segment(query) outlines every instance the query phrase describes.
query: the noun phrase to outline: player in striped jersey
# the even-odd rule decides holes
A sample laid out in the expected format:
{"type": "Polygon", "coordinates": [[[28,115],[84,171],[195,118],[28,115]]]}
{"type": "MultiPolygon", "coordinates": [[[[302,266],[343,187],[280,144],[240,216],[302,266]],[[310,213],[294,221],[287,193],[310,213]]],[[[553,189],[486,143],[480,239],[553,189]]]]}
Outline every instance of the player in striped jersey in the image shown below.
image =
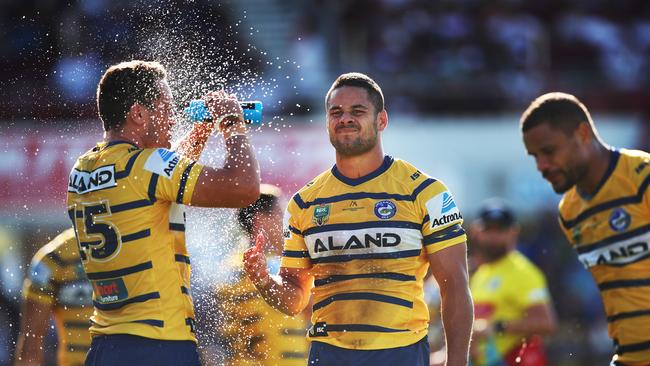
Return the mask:
{"type": "Polygon", "coordinates": [[[609,335],[614,341],[616,351],[611,365],[650,365],[650,194],[647,189],[650,179],[650,155],[642,151],[621,149],[617,150],[605,144],[598,135],[586,107],[574,96],[563,93],[550,93],[537,98],[522,115],[521,128],[526,149],[535,159],[538,169],[556,192],[564,194],[559,206],[560,225],[565,235],[578,254],[579,259],[592,274],[600,290],[607,317],[609,335]]]}
{"type": "Polygon", "coordinates": [[[83,365],[91,340],[88,330],[89,320],[93,310],[91,298],[92,288],[85,275],[80,258],[74,230],[71,228],[64,231],[43,247],[34,255],[27,277],[24,282],[23,294],[24,298],[20,335],[17,345],[15,366],[43,364],[43,341],[48,332],[51,316],[54,317],[58,337],[57,364],[61,366],[72,366],[83,365]]]}
{"type": "Polygon", "coordinates": [[[268,276],[263,253],[255,248],[245,252],[245,268],[258,289],[269,303],[288,314],[295,314],[306,308],[312,291],[313,309],[309,365],[429,365],[429,350],[426,338],[429,316],[423,294],[423,280],[429,266],[440,285],[442,300],[442,314],[448,346],[448,365],[466,365],[472,320],[472,305],[468,287],[465,235],[461,215],[450,193],[443,183],[426,175],[407,162],[384,155],[380,137],[388,122],[381,90],[375,82],[362,73],[343,74],[335,81],[326,97],[327,118],[330,140],[336,151],[336,166],[318,176],[292,197],[285,215],[285,242],[279,276],[268,276]]]}
{"type": "Polygon", "coordinates": [[[93,339],[86,363],[93,365],[135,364],[142,365],[199,365],[193,328],[194,313],[190,289],[190,262],[184,240],[184,219],[180,204],[213,207],[242,207],[256,200],[259,194],[259,176],[254,154],[246,136],[242,111],[237,99],[222,92],[209,93],[204,98],[223,135],[227,153],[224,167],[220,169],[206,167],[194,162],[212,127],[196,127],[178,151],[169,150],[169,130],[174,123],[171,91],[167,82],[165,69],[156,62],[131,61],[110,67],[100,81],[97,96],[98,107],[105,131],[104,141],[78,158],[70,174],[67,199],[69,216],[73,223],[80,248],[80,254],[88,279],[92,282],[94,311],[90,329],[93,339]]]}

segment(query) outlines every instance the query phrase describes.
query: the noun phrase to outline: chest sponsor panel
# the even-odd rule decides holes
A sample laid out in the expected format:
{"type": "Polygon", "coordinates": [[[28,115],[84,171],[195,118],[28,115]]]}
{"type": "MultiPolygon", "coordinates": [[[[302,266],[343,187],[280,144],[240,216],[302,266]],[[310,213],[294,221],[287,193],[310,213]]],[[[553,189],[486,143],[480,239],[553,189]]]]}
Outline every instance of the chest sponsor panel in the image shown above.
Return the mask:
{"type": "Polygon", "coordinates": [[[422,248],[422,235],[420,231],[415,229],[397,228],[371,228],[365,229],[324,232],[305,236],[305,241],[307,245],[311,258],[321,258],[335,255],[348,254],[360,254],[391,253],[410,250],[417,250],[422,248]]]}
{"type": "Polygon", "coordinates": [[[593,267],[599,265],[622,266],[633,263],[646,258],[650,255],[650,231],[644,229],[644,233],[630,237],[624,237],[620,240],[613,241],[609,243],[605,242],[601,245],[596,245],[590,250],[580,246],[575,247],[579,254],[579,261],[587,268],[593,267]]]}

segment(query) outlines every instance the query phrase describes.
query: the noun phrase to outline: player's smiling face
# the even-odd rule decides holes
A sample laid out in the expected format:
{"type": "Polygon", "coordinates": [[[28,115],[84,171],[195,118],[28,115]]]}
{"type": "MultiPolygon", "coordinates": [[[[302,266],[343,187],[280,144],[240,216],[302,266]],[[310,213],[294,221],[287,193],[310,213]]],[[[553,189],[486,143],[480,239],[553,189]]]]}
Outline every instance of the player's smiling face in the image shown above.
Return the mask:
{"type": "Polygon", "coordinates": [[[332,91],[327,106],[327,118],[329,138],[337,153],[343,156],[356,156],[368,152],[377,146],[378,140],[378,132],[385,128],[385,110],[377,113],[365,89],[359,87],[343,86],[332,91]]]}
{"type": "Polygon", "coordinates": [[[563,131],[557,128],[553,128],[549,123],[542,123],[530,129],[523,134],[524,143],[529,155],[533,156],[535,160],[537,168],[546,180],[550,182],[555,192],[560,193],[564,193],[575,185],[586,173],[586,168],[584,164],[580,164],[581,153],[579,144],[575,133],[570,135],[563,131]]]}
{"type": "Polygon", "coordinates": [[[173,98],[171,90],[166,80],[163,79],[157,83],[161,93],[159,98],[154,103],[147,128],[147,139],[149,142],[148,147],[161,147],[170,148],[171,128],[175,123],[174,115],[173,98]]]}

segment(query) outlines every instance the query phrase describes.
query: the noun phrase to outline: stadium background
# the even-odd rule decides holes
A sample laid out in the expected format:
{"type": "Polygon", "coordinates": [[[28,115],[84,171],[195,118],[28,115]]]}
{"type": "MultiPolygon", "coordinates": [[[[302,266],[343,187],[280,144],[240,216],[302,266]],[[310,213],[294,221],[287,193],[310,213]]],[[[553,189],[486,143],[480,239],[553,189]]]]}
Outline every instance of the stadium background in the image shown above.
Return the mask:
{"type": "MultiPolygon", "coordinates": [[[[535,170],[534,163],[525,153],[517,125],[520,113],[536,95],[559,89],[577,95],[588,106],[604,139],[614,146],[649,149],[650,3],[643,1],[566,0],[434,1],[419,0],[311,1],[251,0],[242,1],[4,0],[0,5],[0,229],[0,365],[6,365],[11,356],[22,280],[33,252],[68,224],[64,214],[65,184],[72,160],[101,137],[94,101],[95,86],[104,69],[113,63],[134,58],[157,59],[167,66],[178,104],[222,85],[242,98],[263,100],[265,124],[252,132],[266,182],[278,184],[290,193],[335,162],[324,128],[323,97],[333,78],[342,72],[361,71],[376,79],[384,90],[391,123],[384,136],[387,153],[408,160],[450,186],[467,221],[471,221],[481,200],[494,196],[505,197],[516,209],[523,227],[520,249],[545,271],[561,326],[547,342],[552,365],[605,365],[612,351],[597,290],[588,273],[580,266],[557,228],[555,208],[559,199],[535,170]]],[[[229,210],[191,209],[188,214],[188,242],[193,259],[193,284],[199,309],[209,307],[212,300],[205,289],[220,278],[218,263],[238,235],[229,210]]],[[[201,160],[210,164],[220,164],[222,146],[214,138],[201,160]]],[[[178,134],[188,127],[181,119],[178,134]]]]}

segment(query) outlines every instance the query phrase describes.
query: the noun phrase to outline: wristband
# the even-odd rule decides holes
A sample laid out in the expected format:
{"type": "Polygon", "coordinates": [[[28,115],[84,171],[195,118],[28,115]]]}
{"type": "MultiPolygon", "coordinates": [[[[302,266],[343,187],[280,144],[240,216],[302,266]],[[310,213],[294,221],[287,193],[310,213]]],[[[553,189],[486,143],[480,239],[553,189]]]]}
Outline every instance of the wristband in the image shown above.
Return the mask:
{"type": "Polygon", "coordinates": [[[505,333],[506,329],[505,322],[501,320],[500,320],[493,322],[493,328],[496,333],[505,333]]]}

